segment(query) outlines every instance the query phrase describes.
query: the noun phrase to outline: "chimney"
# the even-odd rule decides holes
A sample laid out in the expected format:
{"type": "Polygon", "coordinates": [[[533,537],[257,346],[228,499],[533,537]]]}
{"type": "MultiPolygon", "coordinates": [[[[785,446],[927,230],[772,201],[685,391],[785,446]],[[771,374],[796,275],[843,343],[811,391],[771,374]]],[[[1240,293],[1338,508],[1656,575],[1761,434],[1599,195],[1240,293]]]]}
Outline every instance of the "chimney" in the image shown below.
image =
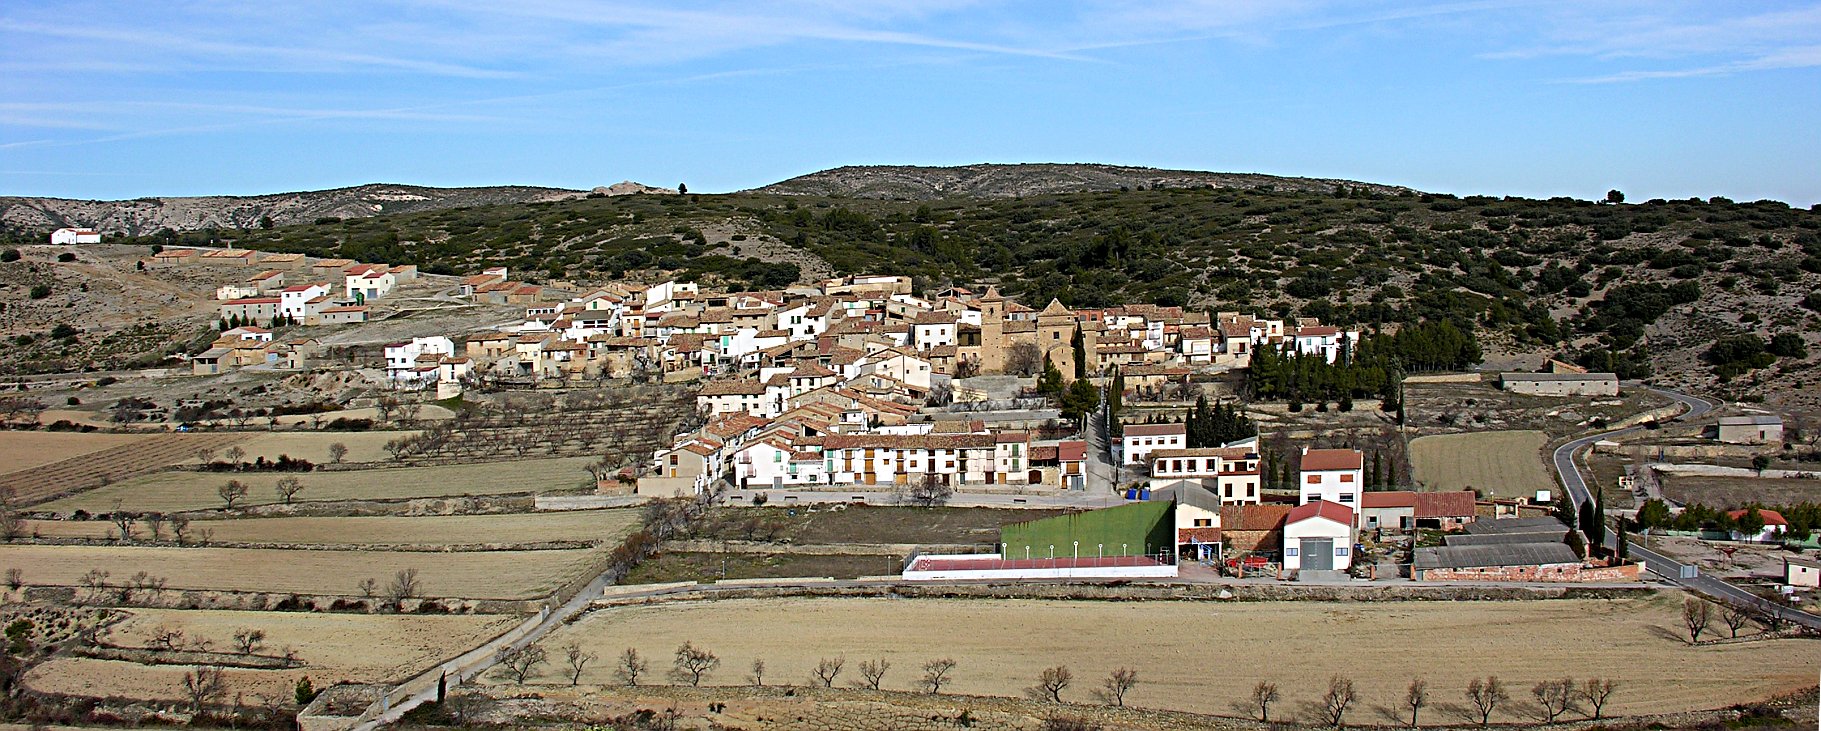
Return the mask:
{"type": "Polygon", "coordinates": [[[1301,447],[1301,454],[1305,456],[1309,450],[1309,446],[1305,445],[1301,447]]]}

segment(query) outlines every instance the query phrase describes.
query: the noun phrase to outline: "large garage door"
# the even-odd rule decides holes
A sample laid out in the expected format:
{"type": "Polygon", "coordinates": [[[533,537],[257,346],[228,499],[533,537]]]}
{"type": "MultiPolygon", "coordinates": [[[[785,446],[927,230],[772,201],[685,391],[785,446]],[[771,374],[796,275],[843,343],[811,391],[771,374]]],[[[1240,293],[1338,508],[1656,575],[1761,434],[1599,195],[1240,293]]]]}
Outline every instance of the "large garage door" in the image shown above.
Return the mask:
{"type": "Polygon", "coordinates": [[[1300,540],[1301,554],[1301,570],[1333,571],[1334,565],[1334,548],[1332,539],[1316,539],[1304,538],[1300,540]]]}

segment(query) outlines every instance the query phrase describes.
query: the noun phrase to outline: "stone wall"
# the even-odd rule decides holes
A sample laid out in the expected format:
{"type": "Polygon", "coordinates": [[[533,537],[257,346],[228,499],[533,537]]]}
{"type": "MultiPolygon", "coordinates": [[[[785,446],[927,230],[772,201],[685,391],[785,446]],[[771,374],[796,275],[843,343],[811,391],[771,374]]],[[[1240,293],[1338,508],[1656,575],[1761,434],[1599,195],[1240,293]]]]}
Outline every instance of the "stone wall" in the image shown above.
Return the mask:
{"type": "Polygon", "coordinates": [[[1556,583],[1638,582],[1641,563],[1610,567],[1585,567],[1577,563],[1454,569],[1429,569],[1422,571],[1421,581],[1547,582],[1556,583]]]}

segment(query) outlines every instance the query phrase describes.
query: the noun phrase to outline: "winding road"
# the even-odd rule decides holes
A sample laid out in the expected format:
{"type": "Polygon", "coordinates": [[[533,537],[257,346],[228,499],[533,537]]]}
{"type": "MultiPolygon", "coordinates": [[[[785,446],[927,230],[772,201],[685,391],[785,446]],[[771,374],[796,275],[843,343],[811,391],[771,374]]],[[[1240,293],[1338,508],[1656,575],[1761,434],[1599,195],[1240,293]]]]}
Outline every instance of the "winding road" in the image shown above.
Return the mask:
{"type": "MultiPolygon", "coordinates": [[[[1821,629],[1821,616],[1793,609],[1764,599],[1724,581],[1696,573],[1684,578],[1685,565],[1632,540],[1629,544],[1629,553],[1643,560],[1648,570],[1685,589],[1737,606],[1775,614],[1790,622],[1812,629],[1821,629]]],[[[1641,425],[1587,436],[1563,444],[1553,452],[1553,463],[1563,485],[1577,509],[1591,498],[1591,492],[1575,460],[1578,453],[1598,441],[1634,433],[1648,428],[1641,425]]],[[[1717,405],[1701,398],[1670,390],[1653,388],[1651,391],[1675,400],[1687,409],[1675,421],[1690,421],[1706,415],[1717,405]]],[[[1616,547],[1616,536],[1610,533],[1606,537],[1608,547],[1616,547]]]]}

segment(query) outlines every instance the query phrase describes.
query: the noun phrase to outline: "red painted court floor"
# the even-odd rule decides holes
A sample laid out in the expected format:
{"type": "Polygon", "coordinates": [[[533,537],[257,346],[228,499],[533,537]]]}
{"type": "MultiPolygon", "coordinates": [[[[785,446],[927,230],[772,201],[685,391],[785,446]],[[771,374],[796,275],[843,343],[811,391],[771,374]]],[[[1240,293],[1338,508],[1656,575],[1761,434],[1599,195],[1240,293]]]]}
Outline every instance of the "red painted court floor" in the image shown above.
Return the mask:
{"type": "Polygon", "coordinates": [[[920,557],[915,560],[909,570],[918,571],[1008,570],[1131,567],[1148,567],[1168,565],[1146,556],[1129,556],[1125,557],[1096,557],[1044,559],[982,560],[948,559],[937,557],[920,557]]]}

